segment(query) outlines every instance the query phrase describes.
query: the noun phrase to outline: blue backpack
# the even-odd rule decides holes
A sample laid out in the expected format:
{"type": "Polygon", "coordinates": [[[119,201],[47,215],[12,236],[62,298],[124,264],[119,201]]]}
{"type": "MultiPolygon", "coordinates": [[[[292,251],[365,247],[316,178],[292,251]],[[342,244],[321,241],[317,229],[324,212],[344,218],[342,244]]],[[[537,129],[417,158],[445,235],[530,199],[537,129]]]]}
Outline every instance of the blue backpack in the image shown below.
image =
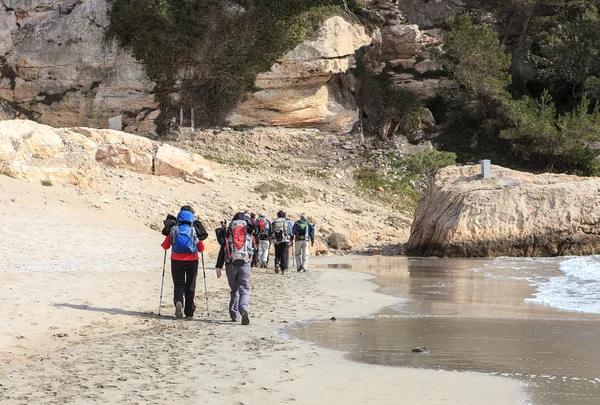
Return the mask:
{"type": "Polygon", "coordinates": [[[198,252],[198,246],[199,240],[196,233],[195,227],[193,226],[194,216],[190,211],[181,211],[177,217],[177,225],[173,226],[170,232],[170,238],[172,250],[173,253],[194,254],[198,252]]]}

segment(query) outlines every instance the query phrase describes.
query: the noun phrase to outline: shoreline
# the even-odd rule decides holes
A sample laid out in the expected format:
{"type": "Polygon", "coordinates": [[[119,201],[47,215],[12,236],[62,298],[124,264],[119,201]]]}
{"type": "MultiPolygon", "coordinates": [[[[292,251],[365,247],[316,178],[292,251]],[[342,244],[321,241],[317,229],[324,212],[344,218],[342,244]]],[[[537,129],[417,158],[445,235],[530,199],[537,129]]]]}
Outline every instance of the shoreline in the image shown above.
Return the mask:
{"type": "MultiPolygon", "coordinates": [[[[280,332],[291,323],[332,317],[367,316],[397,302],[396,298],[377,292],[379,286],[372,281],[376,276],[351,271],[318,269],[305,274],[290,274],[284,277],[257,271],[253,276],[253,296],[251,300],[251,326],[245,327],[227,322],[226,302],[229,296],[222,279],[218,281],[209,270],[211,317],[206,319],[204,303],[198,300],[198,317],[191,321],[175,321],[169,308],[169,290],[165,282],[166,299],[163,303],[164,318],[140,318],[139,313],[116,313],[112,316],[141,321],[143,329],[130,331],[123,329],[106,336],[99,336],[93,333],[52,353],[41,354],[35,364],[27,363],[10,368],[0,379],[0,399],[4,403],[19,403],[25,400],[40,403],[50,399],[42,395],[48,386],[60,386],[62,390],[52,400],[65,403],[98,402],[134,402],[167,403],[193,398],[212,404],[249,403],[300,403],[397,404],[399,400],[413,404],[437,403],[452,404],[514,404],[523,398],[519,382],[500,377],[463,373],[387,367],[357,363],[346,359],[343,352],[321,348],[309,342],[285,339],[280,332]],[[184,347],[173,345],[172,340],[185,342],[184,347]],[[297,292],[295,298],[288,295],[297,292]]],[[[80,309],[64,308],[70,312],[80,309]]]]}

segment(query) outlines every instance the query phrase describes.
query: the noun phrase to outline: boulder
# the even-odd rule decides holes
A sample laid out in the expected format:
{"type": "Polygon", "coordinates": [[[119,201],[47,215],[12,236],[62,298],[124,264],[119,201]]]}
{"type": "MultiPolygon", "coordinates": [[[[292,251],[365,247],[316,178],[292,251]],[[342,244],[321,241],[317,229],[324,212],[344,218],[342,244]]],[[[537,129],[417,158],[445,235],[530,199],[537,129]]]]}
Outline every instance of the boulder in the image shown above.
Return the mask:
{"type": "Polygon", "coordinates": [[[9,121],[0,121],[0,173],[15,178],[33,182],[40,182],[46,180],[55,183],[67,183],[86,187],[91,185],[100,171],[95,159],[97,149],[96,144],[82,135],[67,129],[56,129],[30,121],[22,120],[11,120],[9,121]]]}
{"type": "Polygon", "coordinates": [[[324,239],[320,237],[315,237],[314,244],[311,248],[311,254],[315,256],[322,256],[329,255],[329,247],[324,239]]]}
{"type": "Polygon", "coordinates": [[[326,20],[313,38],[306,40],[277,61],[268,72],[258,75],[254,84],[260,90],[246,96],[245,101],[241,102],[227,118],[230,125],[260,125],[293,127],[314,126],[341,132],[349,132],[358,118],[358,111],[352,97],[345,97],[345,92],[336,81],[330,81],[334,75],[348,71],[353,65],[356,50],[371,43],[372,39],[361,25],[351,23],[338,15],[326,20]]]}
{"type": "Polygon", "coordinates": [[[600,178],[585,178],[567,175],[544,174],[536,175],[516,171],[497,166],[491,166],[491,178],[481,179],[479,165],[448,167],[440,170],[429,180],[426,192],[419,202],[406,248],[407,253],[415,255],[469,257],[571,255],[600,254],[600,208],[598,201],[600,178]]]}
{"type": "Polygon", "coordinates": [[[333,232],[328,239],[329,246],[333,249],[338,250],[348,250],[352,249],[352,245],[350,241],[347,236],[341,233],[337,232],[333,232]]]}
{"type": "Polygon", "coordinates": [[[208,161],[199,155],[189,153],[167,144],[165,144],[159,147],[154,159],[154,174],[158,176],[163,176],[183,178],[192,182],[195,180],[200,182],[204,180],[213,181],[214,179],[210,171],[210,165],[208,161]]]}
{"type": "Polygon", "coordinates": [[[80,127],[71,129],[74,131],[80,133],[96,143],[98,147],[95,160],[108,166],[116,167],[143,174],[153,174],[153,157],[154,151],[157,147],[150,139],[143,137],[134,135],[119,131],[104,129],[97,129],[80,127]]]}

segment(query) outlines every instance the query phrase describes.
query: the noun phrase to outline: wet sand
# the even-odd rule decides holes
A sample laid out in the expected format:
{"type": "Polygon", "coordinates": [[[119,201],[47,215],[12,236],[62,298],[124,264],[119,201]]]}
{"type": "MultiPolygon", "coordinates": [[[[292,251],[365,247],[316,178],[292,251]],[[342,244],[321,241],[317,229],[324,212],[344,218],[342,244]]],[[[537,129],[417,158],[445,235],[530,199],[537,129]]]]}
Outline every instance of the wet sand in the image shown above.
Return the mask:
{"type": "Polygon", "coordinates": [[[525,302],[536,290],[522,278],[523,274],[558,274],[557,261],[543,260],[538,261],[430,259],[376,257],[360,260],[356,263],[333,266],[378,274],[379,291],[398,297],[402,300],[398,305],[383,310],[373,317],[342,319],[297,324],[285,329],[292,336],[311,341],[321,346],[344,351],[348,359],[365,363],[426,369],[468,371],[508,377],[526,382],[531,404],[538,405],[596,404],[600,402],[600,350],[596,339],[600,326],[600,316],[559,310],[538,304],[525,302]],[[428,346],[429,353],[413,353],[411,349],[418,346],[428,346]],[[519,267],[520,277],[515,277],[514,267],[519,267]]]}

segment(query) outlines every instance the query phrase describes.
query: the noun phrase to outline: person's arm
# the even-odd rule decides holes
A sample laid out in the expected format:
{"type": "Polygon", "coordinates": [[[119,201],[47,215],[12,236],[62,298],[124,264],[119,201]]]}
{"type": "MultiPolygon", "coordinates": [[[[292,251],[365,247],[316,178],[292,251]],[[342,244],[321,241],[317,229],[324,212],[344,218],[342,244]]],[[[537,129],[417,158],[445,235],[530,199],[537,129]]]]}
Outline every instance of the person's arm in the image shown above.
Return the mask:
{"type": "Polygon", "coordinates": [[[199,240],[201,241],[205,240],[208,236],[208,234],[206,230],[201,221],[200,221],[196,219],[193,224],[196,230],[197,235],[199,240]]]}
{"type": "Polygon", "coordinates": [[[219,251],[216,266],[216,270],[217,276],[219,279],[222,275],[222,270],[225,260],[225,247],[223,246],[222,245],[219,251]]]}
{"type": "Polygon", "coordinates": [[[311,243],[311,246],[315,245],[314,244],[314,224],[309,224],[309,235],[311,243]]]}
{"type": "Polygon", "coordinates": [[[293,231],[293,229],[291,221],[287,220],[286,223],[286,225],[288,229],[288,234],[290,235],[290,239],[289,246],[292,246],[295,239],[293,231]]]}
{"type": "Polygon", "coordinates": [[[165,239],[161,245],[162,246],[164,250],[168,250],[171,246],[170,241],[170,235],[167,235],[165,238],[165,239]]]}

